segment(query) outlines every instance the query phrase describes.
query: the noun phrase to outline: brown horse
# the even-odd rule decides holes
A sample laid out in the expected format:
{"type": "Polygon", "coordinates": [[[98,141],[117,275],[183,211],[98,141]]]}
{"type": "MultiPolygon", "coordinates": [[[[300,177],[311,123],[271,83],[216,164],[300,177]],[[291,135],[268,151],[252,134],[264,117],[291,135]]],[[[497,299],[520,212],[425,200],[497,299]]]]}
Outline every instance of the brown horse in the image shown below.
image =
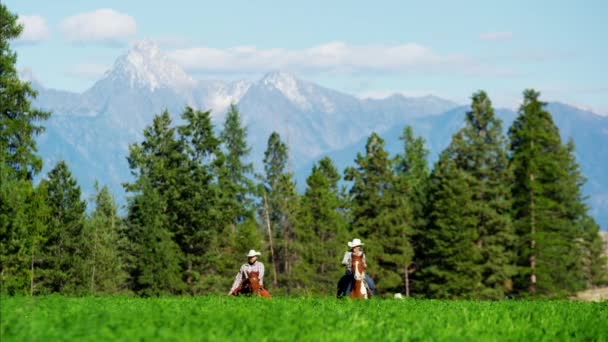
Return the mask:
{"type": "Polygon", "coordinates": [[[259,277],[259,272],[247,272],[247,278],[243,281],[242,285],[233,292],[232,295],[252,295],[267,298],[271,298],[270,293],[260,284],[259,277]]]}
{"type": "Polygon", "coordinates": [[[365,281],[365,269],[366,267],[363,261],[363,255],[356,256],[353,252],[352,257],[352,261],[354,281],[351,292],[350,298],[355,299],[368,299],[369,295],[369,291],[366,286],[365,281]]]}

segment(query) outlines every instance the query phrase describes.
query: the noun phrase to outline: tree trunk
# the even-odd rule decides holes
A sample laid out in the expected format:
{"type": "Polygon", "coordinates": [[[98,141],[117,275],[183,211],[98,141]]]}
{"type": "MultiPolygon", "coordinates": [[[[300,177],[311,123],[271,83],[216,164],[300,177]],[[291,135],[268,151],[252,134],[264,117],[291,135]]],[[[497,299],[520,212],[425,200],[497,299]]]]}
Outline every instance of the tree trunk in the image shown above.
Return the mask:
{"type": "Polygon", "coordinates": [[[409,271],[407,263],[404,268],[404,277],[405,285],[406,297],[409,297],[410,295],[409,282],[409,271]]]}
{"type": "Polygon", "coordinates": [[[93,263],[91,276],[90,285],[90,293],[94,295],[95,287],[95,283],[96,263],[96,255],[98,239],[97,238],[97,224],[95,225],[94,234],[94,244],[92,262],[93,263]]]}
{"type": "Polygon", "coordinates": [[[34,288],[34,248],[32,245],[31,261],[31,265],[30,284],[30,296],[33,296],[34,288]]]}
{"type": "Polygon", "coordinates": [[[272,232],[268,210],[267,197],[265,192],[263,196],[264,201],[264,205],[265,219],[267,225],[267,229],[269,238],[269,242],[271,255],[273,270],[273,284],[276,288],[278,284],[277,281],[277,272],[276,268],[274,252],[272,236],[272,232]]]}
{"type": "MultiPolygon", "coordinates": [[[[531,233],[530,246],[531,248],[529,260],[531,273],[530,272],[530,277],[529,292],[532,294],[536,293],[536,279],[535,268],[536,264],[535,255],[535,236],[536,230],[535,223],[535,208],[534,195],[532,189],[530,189],[530,200],[531,216],[530,218],[531,222],[531,226],[530,235],[531,233]]],[[[534,182],[534,174],[530,174],[530,180],[534,182]]]]}

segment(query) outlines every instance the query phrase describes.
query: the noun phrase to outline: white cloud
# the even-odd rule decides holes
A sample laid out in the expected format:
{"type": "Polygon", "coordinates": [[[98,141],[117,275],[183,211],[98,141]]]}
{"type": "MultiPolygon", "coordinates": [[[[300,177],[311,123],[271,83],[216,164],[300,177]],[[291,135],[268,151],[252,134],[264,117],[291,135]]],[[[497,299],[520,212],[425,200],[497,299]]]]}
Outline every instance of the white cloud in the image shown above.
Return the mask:
{"type": "Polygon", "coordinates": [[[121,45],[127,42],[128,38],[132,36],[136,33],[136,22],[134,18],[126,14],[121,13],[111,9],[99,9],[91,12],[81,13],[67,18],[62,21],[60,27],[63,34],[68,41],[78,44],[98,43],[105,45],[121,45]]]}
{"type": "Polygon", "coordinates": [[[252,46],[240,46],[223,49],[204,47],[177,49],[171,52],[170,56],[183,67],[191,71],[225,73],[259,72],[273,69],[295,71],[318,72],[332,72],[351,73],[364,71],[381,72],[448,72],[453,71],[468,75],[509,75],[513,73],[509,70],[499,69],[458,53],[442,54],[422,45],[414,43],[391,45],[349,45],[343,42],[332,42],[303,49],[270,48],[262,49],[252,46]]]}
{"type": "Polygon", "coordinates": [[[18,17],[17,22],[23,26],[23,30],[21,34],[17,40],[18,43],[27,44],[34,44],[39,43],[47,39],[50,33],[45,20],[43,17],[36,15],[31,16],[22,16],[18,17]]]}
{"type": "Polygon", "coordinates": [[[480,34],[479,38],[482,40],[491,41],[502,41],[511,40],[513,36],[513,33],[509,31],[497,31],[495,32],[487,32],[480,34]]]}
{"type": "Polygon", "coordinates": [[[81,64],[77,64],[72,67],[67,73],[68,75],[79,78],[92,79],[97,79],[106,72],[109,68],[108,66],[99,64],[91,63],[83,63],[81,64]]]}

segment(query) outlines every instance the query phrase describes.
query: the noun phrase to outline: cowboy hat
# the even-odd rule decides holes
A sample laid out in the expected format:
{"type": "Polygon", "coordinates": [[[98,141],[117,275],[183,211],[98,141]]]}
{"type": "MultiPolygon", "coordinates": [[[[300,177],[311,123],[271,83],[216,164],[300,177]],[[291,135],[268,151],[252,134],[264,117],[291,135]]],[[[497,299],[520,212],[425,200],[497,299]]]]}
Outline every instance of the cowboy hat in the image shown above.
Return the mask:
{"type": "Polygon", "coordinates": [[[261,256],[260,255],[262,254],[259,252],[254,251],[256,250],[253,250],[253,249],[248,252],[247,257],[261,256]]]}
{"type": "Polygon", "coordinates": [[[352,241],[347,243],[347,245],[351,248],[358,246],[361,246],[365,244],[363,243],[362,243],[360,239],[356,238],[352,241]]]}

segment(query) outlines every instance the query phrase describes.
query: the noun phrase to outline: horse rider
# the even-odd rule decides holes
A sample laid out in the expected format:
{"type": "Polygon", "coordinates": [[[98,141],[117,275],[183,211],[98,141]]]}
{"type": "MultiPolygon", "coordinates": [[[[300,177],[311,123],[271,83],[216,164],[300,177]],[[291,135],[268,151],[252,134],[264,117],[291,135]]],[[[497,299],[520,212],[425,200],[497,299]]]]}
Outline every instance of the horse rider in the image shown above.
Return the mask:
{"type": "Polygon", "coordinates": [[[264,270],[264,266],[262,262],[258,261],[258,257],[261,253],[252,249],[247,253],[248,262],[241,266],[239,271],[236,276],[235,280],[229,293],[229,295],[233,295],[237,294],[241,287],[243,281],[247,279],[250,272],[259,272],[259,282],[261,286],[263,286],[264,270]]]}
{"type": "MultiPolygon", "coordinates": [[[[352,260],[352,256],[354,255],[363,257],[364,269],[367,269],[366,259],[365,254],[362,249],[363,244],[359,238],[356,238],[346,244],[351,249],[345,253],[341,264],[346,267],[346,271],[338,283],[338,292],[337,296],[340,297],[350,294],[354,279],[352,260]]],[[[373,295],[376,295],[376,290],[374,282],[366,272],[364,280],[367,287],[373,295]]]]}

